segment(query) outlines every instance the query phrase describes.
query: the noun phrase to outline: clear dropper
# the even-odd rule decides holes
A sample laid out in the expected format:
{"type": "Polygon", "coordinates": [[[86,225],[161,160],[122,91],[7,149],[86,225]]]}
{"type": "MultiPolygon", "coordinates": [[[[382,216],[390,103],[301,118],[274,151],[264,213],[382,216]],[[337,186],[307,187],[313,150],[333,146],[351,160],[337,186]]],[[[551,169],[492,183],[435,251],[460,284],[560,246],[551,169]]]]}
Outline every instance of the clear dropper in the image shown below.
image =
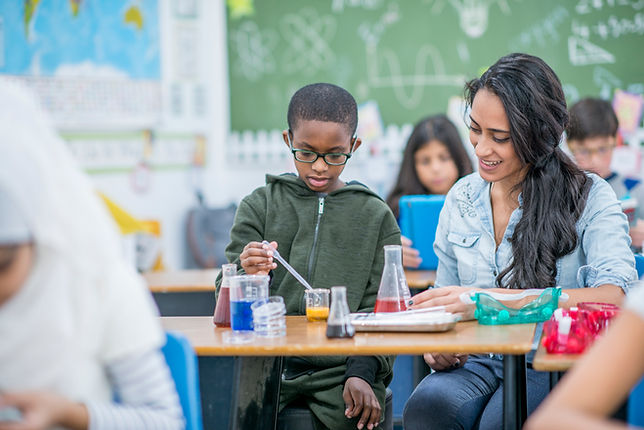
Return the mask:
{"type": "Polygon", "coordinates": [[[273,252],[273,256],[297,279],[302,285],[308,289],[313,289],[307,281],[287,262],[279,253],[276,249],[272,247],[268,241],[265,240],[261,243],[268,246],[273,252]]]}

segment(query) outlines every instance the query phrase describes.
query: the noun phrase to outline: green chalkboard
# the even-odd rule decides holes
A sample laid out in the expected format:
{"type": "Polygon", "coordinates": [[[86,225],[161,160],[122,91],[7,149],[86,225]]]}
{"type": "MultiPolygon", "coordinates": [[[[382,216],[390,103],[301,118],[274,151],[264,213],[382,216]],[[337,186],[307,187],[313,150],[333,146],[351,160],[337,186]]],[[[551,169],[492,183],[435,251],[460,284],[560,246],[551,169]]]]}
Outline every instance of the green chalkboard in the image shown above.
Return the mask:
{"type": "Polygon", "coordinates": [[[560,75],[569,103],[585,96],[611,97],[616,88],[638,93],[644,92],[644,0],[289,0],[258,0],[247,2],[229,0],[226,14],[230,88],[231,130],[281,129],[285,127],[288,101],[296,89],[311,82],[331,82],[348,89],[360,104],[371,99],[377,102],[385,125],[412,123],[424,115],[446,111],[449,98],[461,95],[464,81],[478,75],[501,56],[511,52],[525,52],[542,57],[560,75]]]}

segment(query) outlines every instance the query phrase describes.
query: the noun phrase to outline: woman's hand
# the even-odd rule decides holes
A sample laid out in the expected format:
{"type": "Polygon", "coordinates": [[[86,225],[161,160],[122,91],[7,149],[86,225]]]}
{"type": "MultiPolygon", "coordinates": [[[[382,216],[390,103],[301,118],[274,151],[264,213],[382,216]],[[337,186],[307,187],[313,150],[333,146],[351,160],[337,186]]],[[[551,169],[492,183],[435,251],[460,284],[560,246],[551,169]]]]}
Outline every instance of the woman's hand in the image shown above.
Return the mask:
{"type": "Polygon", "coordinates": [[[371,387],[366,381],[358,377],[349,377],[345,383],[343,394],[343,398],[346,406],[345,415],[348,418],[356,417],[362,412],[356,428],[361,430],[366,424],[367,429],[372,429],[379,424],[382,411],[380,404],[371,387]]]}
{"type": "Polygon", "coordinates": [[[419,251],[411,247],[413,241],[401,235],[402,253],[402,258],[403,266],[409,268],[418,268],[422,260],[419,256],[419,251]]]}
{"type": "Polygon", "coordinates": [[[22,420],[15,422],[0,422],[0,430],[43,430],[60,426],[71,429],[87,429],[89,421],[87,410],[85,406],[71,401],[59,395],[47,392],[20,392],[18,393],[5,393],[0,396],[0,405],[7,406],[12,406],[21,410],[22,420]]]}
{"type": "Polygon", "coordinates": [[[468,354],[443,354],[425,353],[423,357],[428,366],[437,371],[452,369],[460,367],[464,365],[467,360],[469,356],[468,354]]]}
{"type": "MultiPolygon", "coordinates": [[[[244,248],[240,256],[240,263],[242,267],[247,274],[251,274],[268,275],[269,272],[277,267],[277,264],[273,262],[273,251],[269,246],[258,242],[249,242],[244,248]]],[[[274,241],[269,244],[275,249],[278,247],[277,242],[274,241]]]]}
{"type": "Polygon", "coordinates": [[[448,286],[439,288],[430,288],[413,296],[410,302],[409,309],[416,309],[439,306],[444,306],[446,311],[460,315],[462,321],[474,319],[475,305],[463,303],[460,299],[460,295],[464,293],[468,293],[472,291],[482,291],[477,288],[454,286],[448,286]]]}

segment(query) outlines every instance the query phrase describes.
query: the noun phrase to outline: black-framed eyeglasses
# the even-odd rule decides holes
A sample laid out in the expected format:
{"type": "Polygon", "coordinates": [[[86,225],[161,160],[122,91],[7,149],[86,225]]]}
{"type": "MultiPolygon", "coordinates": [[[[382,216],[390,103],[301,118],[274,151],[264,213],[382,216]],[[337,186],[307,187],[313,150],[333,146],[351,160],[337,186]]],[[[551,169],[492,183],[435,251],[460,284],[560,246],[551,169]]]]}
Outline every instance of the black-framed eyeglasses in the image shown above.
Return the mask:
{"type": "Polygon", "coordinates": [[[325,162],[329,165],[336,166],[344,165],[352,155],[353,148],[356,138],[355,134],[352,138],[351,151],[350,153],[319,153],[314,151],[303,149],[295,149],[290,138],[290,129],[287,134],[291,151],[295,159],[300,162],[313,164],[318,158],[322,157],[325,162]]]}

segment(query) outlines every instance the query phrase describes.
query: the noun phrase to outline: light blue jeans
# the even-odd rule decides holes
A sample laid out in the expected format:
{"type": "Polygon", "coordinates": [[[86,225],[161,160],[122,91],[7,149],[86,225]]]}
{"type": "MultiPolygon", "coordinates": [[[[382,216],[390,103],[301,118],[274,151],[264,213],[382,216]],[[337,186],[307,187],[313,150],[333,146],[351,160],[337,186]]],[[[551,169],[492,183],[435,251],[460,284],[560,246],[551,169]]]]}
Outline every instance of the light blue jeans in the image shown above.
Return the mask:
{"type": "MultiPolygon", "coordinates": [[[[424,378],[418,385],[406,403],[403,415],[403,425],[405,430],[428,429],[490,429],[497,430],[503,428],[503,362],[496,358],[491,358],[485,355],[470,356],[463,367],[456,369],[436,372],[424,378]]],[[[549,392],[549,373],[527,369],[528,415],[534,410],[549,392]]]]}

